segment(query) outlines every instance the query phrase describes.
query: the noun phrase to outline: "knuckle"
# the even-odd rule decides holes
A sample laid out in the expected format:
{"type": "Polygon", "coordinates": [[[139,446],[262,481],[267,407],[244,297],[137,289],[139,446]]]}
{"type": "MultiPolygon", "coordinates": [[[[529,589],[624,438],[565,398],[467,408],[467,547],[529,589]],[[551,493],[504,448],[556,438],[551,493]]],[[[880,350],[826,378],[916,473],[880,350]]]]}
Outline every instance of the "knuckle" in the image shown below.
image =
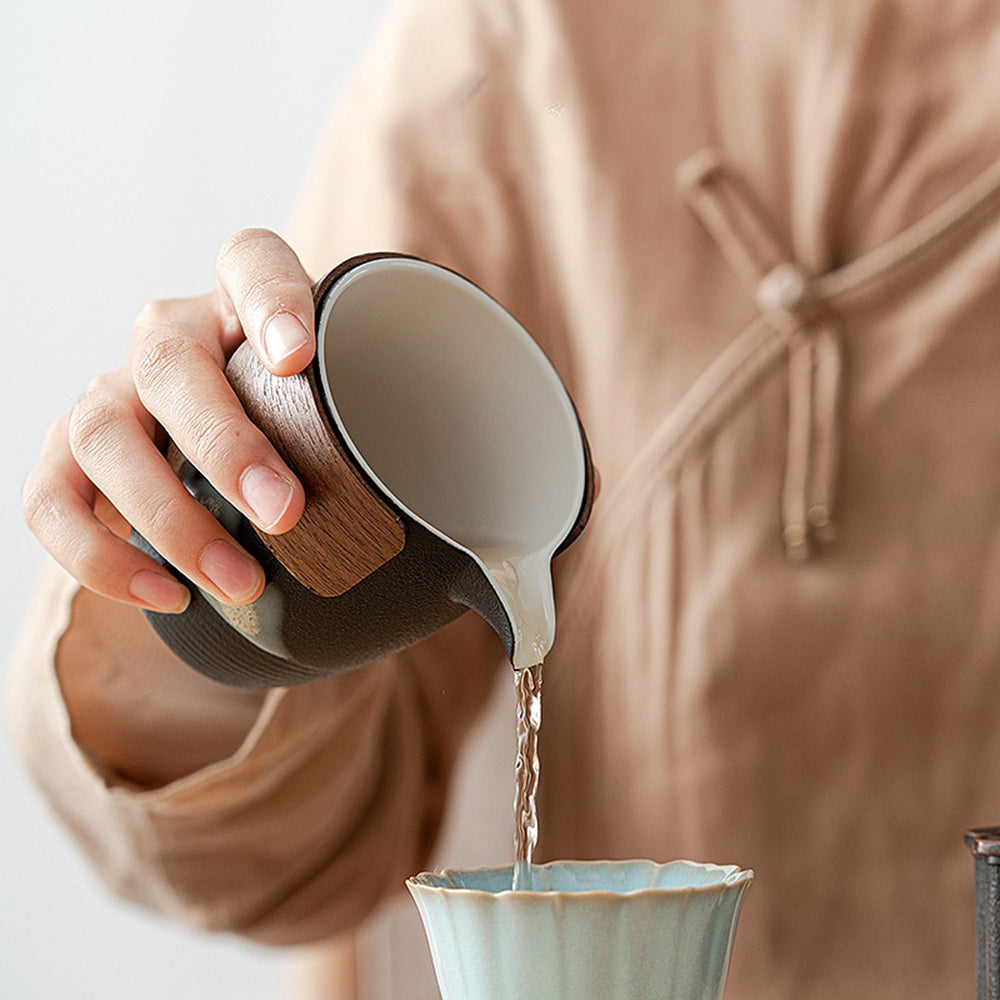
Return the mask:
{"type": "Polygon", "coordinates": [[[72,572],[76,579],[87,589],[97,592],[106,592],[111,589],[108,578],[111,574],[105,546],[98,541],[90,538],[78,541],[72,556],[72,572]]]}
{"type": "Polygon", "coordinates": [[[69,419],[67,431],[71,451],[74,457],[91,454],[106,440],[122,417],[122,408],[121,404],[98,389],[93,389],[88,391],[72,410],[69,419]]]}
{"type": "Polygon", "coordinates": [[[230,463],[247,427],[247,419],[235,413],[214,411],[208,412],[203,411],[194,417],[192,433],[192,448],[195,464],[208,469],[217,468],[230,463]]]}
{"type": "Polygon", "coordinates": [[[263,314],[268,314],[281,309],[291,301],[291,281],[288,275],[278,272],[257,271],[247,276],[242,296],[247,307],[263,314]]]}
{"type": "Polygon", "coordinates": [[[85,397],[100,396],[108,394],[114,391],[115,385],[115,381],[113,375],[109,373],[105,373],[97,376],[90,381],[86,387],[83,396],[85,397]]]}
{"type": "Polygon", "coordinates": [[[169,378],[182,362],[190,357],[194,346],[188,338],[177,334],[146,338],[134,355],[132,368],[132,376],[136,387],[141,393],[157,386],[165,379],[169,378]]]}
{"type": "Polygon", "coordinates": [[[229,264],[244,257],[249,248],[263,241],[276,236],[271,230],[259,227],[252,227],[240,230],[228,237],[221,247],[217,257],[217,268],[223,268],[229,264]]]}
{"type": "Polygon", "coordinates": [[[149,300],[137,314],[133,322],[133,333],[140,334],[151,327],[168,322],[172,313],[172,301],[163,299],[149,300]]]}
{"type": "Polygon", "coordinates": [[[148,504],[137,521],[136,528],[162,551],[171,539],[181,539],[191,536],[192,504],[197,511],[197,503],[185,494],[178,494],[160,498],[148,504]]]}
{"type": "Polygon", "coordinates": [[[34,471],[26,480],[22,495],[22,515],[25,523],[34,534],[38,535],[57,512],[60,506],[58,492],[49,478],[34,471]]]}
{"type": "Polygon", "coordinates": [[[70,413],[66,412],[58,417],[49,427],[46,432],[43,443],[43,455],[49,454],[59,444],[68,440],[68,429],[70,417],[70,413]]]}

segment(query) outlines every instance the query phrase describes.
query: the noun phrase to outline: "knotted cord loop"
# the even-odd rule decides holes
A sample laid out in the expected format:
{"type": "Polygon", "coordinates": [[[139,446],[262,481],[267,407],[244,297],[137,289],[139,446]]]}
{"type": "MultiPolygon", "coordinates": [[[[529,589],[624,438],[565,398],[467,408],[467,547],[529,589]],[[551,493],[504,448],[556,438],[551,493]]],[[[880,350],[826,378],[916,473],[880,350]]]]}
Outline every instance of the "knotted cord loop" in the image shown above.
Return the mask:
{"type": "Polygon", "coordinates": [[[782,502],[783,535],[788,557],[798,560],[808,557],[811,541],[825,542],[833,538],[834,493],[838,454],[837,424],[842,370],[840,338],[814,276],[801,266],[776,234],[762,206],[739,175],[726,165],[715,151],[708,148],[686,161],[677,172],[681,191],[733,269],[747,287],[767,321],[788,336],[788,442],[782,502]]]}

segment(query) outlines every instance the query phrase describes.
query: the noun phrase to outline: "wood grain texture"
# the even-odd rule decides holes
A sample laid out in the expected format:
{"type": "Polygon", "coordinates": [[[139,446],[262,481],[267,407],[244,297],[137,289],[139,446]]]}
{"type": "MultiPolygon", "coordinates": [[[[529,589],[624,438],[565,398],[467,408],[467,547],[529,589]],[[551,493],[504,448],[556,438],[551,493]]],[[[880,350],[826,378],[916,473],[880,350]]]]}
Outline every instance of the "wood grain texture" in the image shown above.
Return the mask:
{"type": "Polygon", "coordinates": [[[251,420],[262,430],[305,487],[306,503],[300,522],[283,535],[270,535],[254,528],[264,544],[298,581],[321,597],[338,597],[402,550],[406,534],[399,518],[371,489],[348,456],[346,449],[330,426],[323,407],[314,362],[301,374],[278,378],[266,370],[247,341],[233,354],[225,373],[251,420]]]}

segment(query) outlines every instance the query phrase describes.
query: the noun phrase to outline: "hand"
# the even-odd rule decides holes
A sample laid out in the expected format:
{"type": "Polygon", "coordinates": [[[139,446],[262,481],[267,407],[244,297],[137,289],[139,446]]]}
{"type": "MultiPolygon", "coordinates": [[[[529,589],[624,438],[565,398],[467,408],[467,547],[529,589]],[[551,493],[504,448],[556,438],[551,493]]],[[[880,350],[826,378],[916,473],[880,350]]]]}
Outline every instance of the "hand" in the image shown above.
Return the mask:
{"type": "Polygon", "coordinates": [[[315,352],[311,282],[291,248],[270,231],[249,229],[235,234],[221,247],[216,266],[218,290],[197,298],[150,302],[136,318],[128,360],[122,367],[95,379],[70,413],[56,421],[47,434],[40,459],[26,480],[23,503],[25,522],[58,562],[88,589],[114,600],[163,612],[182,612],[189,600],[189,591],[161,566],[125,541],[130,525],[186,577],[227,605],[241,605],[258,598],[265,583],[258,564],[185,489],[162,454],[168,436],[218,490],[262,530],[278,535],[295,525],[304,507],[303,487],[263,434],[249,420],[223,375],[227,359],[246,337],[270,372],[283,377],[303,370],[315,352]]]}

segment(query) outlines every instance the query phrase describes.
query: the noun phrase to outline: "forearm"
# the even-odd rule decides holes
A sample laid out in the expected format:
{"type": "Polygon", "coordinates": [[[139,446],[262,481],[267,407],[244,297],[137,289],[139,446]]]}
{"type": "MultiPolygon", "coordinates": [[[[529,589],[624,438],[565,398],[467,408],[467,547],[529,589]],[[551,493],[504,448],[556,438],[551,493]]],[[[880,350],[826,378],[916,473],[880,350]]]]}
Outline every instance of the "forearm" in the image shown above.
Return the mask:
{"type": "Polygon", "coordinates": [[[214,686],[171,659],[159,660],[148,681],[128,657],[159,655],[159,646],[140,619],[111,619],[57,567],[48,566],[11,669],[7,706],[13,743],[56,812],[92,860],[96,871],[117,893],[190,923],[285,945],[320,939],[357,923],[426,861],[444,807],[445,789],[462,739],[488,693],[503,651],[483,620],[469,614],[405,654],[301,687],[268,691],[259,710],[239,703],[247,694],[214,686]],[[70,683],[58,684],[56,662],[70,683]],[[100,645],[85,641],[97,627],[100,645]],[[92,651],[90,659],[77,657],[78,649],[92,651]],[[203,758],[210,766],[190,771],[203,758]]]}

